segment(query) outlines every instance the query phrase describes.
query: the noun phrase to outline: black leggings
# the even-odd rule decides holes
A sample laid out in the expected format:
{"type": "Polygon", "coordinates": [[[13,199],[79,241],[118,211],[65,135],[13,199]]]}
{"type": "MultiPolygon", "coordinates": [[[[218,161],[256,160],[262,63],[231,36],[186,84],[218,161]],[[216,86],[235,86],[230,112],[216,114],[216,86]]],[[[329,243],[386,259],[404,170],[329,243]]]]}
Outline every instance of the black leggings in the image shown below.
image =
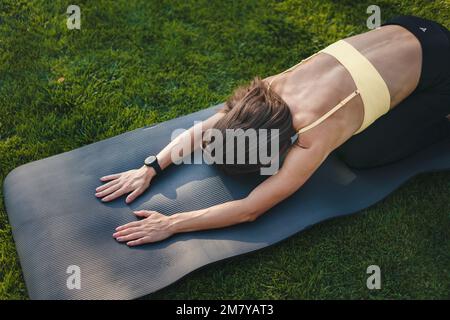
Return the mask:
{"type": "Polygon", "coordinates": [[[354,136],[337,149],[337,153],[349,166],[357,168],[366,168],[384,165],[399,160],[443,139],[450,138],[450,121],[446,117],[450,112],[450,32],[442,26],[432,21],[410,16],[401,16],[389,21],[385,24],[396,24],[406,28],[418,38],[422,47],[422,69],[419,84],[412,94],[362,132],[354,136]]]}

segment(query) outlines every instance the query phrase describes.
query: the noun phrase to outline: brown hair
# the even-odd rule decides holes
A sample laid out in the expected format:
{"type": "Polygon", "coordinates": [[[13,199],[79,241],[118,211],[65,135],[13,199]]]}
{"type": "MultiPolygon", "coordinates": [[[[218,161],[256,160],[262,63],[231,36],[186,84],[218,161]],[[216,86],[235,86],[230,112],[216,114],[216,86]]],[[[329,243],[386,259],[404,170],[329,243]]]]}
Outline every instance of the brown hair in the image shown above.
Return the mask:
{"type": "MultiPolygon", "coordinates": [[[[278,156],[281,157],[287,152],[291,144],[291,138],[295,133],[292,121],[292,116],[289,107],[278,94],[268,88],[267,84],[256,76],[249,85],[240,87],[236,89],[226,102],[225,105],[219,112],[223,112],[226,114],[212,127],[219,130],[222,134],[223,140],[223,149],[214,151],[223,153],[223,157],[225,160],[226,150],[226,129],[256,129],[258,141],[259,142],[259,129],[278,129],[279,131],[279,143],[278,156]]],[[[237,164],[236,144],[233,144],[234,148],[234,160],[233,164],[217,164],[222,170],[229,174],[240,174],[256,172],[262,167],[267,165],[261,163],[259,156],[259,151],[257,148],[257,163],[253,164],[248,162],[250,149],[249,143],[245,144],[245,164],[237,164]]],[[[267,150],[270,150],[270,145],[271,139],[269,130],[267,150]]],[[[203,141],[204,148],[210,142],[203,141]]],[[[276,156],[272,154],[271,157],[276,156]]]]}

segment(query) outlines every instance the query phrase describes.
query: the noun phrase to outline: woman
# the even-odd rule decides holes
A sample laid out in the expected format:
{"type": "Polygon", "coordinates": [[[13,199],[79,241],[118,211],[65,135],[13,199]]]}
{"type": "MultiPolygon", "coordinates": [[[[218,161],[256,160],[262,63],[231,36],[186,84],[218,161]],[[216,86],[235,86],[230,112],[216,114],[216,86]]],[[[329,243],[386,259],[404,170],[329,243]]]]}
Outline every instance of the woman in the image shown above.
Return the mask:
{"type": "MultiPolygon", "coordinates": [[[[377,29],[336,42],[286,71],[262,80],[257,78],[248,86],[237,90],[227,102],[224,109],[201,123],[202,132],[214,127],[222,132],[227,129],[252,128],[279,129],[279,152],[284,158],[281,169],[257,186],[246,198],[232,201],[203,209],[166,216],[154,211],[136,211],[136,215],[144,219],[118,227],[113,235],[119,241],[132,246],[159,241],[177,233],[224,227],[253,220],[300,188],[334,149],[348,165],[360,168],[382,165],[403,158],[420,149],[450,135],[450,32],[435,22],[411,16],[402,16],[393,19],[377,29]],[[298,136],[293,144],[291,139],[297,132],[298,136]]],[[[172,162],[171,150],[184,144],[197,148],[209,143],[194,135],[195,126],[171,142],[155,157],[150,158],[145,165],[138,169],[102,177],[101,181],[108,182],[96,189],[96,196],[104,201],[110,201],[127,193],[126,203],[130,203],[148,187],[153,177],[172,162]]],[[[220,165],[223,170],[234,175],[257,171],[263,165],[259,162],[255,164],[226,164],[220,165]]]]}

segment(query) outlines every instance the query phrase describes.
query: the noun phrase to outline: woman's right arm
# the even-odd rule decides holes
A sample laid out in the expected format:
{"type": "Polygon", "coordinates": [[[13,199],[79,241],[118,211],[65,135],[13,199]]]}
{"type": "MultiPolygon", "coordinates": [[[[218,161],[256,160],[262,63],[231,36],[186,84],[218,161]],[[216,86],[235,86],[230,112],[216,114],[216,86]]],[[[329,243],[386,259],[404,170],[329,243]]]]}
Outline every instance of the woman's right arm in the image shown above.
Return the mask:
{"type": "MultiPolygon", "coordinates": [[[[100,180],[106,183],[96,188],[95,196],[105,202],[113,200],[127,193],[131,193],[126,197],[126,203],[131,203],[148,188],[152,179],[156,174],[153,168],[143,165],[142,167],[124,172],[101,177],[100,180]]],[[[224,113],[218,112],[209,118],[193,126],[189,129],[178,136],[157,154],[158,163],[163,170],[178,159],[172,159],[173,150],[176,146],[176,150],[188,150],[192,152],[199,148],[202,140],[202,136],[194,133],[199,132],[203,132],[213,127],[220,118],[223,117],[224,113]]],[[[179,154],[181,158],[187,155],[179,154]]]]}

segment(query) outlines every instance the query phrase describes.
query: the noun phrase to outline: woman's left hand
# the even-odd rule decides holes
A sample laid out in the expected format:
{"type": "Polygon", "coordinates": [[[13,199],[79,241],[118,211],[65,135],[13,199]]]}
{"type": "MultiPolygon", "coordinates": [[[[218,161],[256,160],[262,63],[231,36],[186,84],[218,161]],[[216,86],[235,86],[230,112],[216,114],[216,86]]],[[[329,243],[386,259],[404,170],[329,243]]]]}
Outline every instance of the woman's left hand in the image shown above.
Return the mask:
{"type": "Polygon", "coordinates": [[[161,214],[155,211],[139,210],[141,211],[133,211],[139,217],[143,217],[144,219],[137,221],[131,222],[116,228],[116,232],[112,235],[118,242],[125,242],[129,246],[135,246],[160,241],[170,237],[174,234],[170,229],[170,222],[169,217],[161,214]]]}

